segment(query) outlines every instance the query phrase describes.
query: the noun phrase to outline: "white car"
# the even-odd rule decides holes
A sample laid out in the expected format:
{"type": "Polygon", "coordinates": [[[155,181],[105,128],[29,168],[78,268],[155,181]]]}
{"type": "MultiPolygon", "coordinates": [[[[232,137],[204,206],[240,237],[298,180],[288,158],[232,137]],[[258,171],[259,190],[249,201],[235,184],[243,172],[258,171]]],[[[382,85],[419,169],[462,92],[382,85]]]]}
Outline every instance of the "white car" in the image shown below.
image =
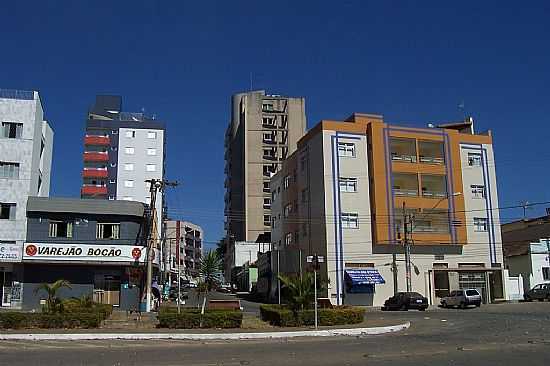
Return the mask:
{"type": "Polygon", "coordinates": [[[463,289],[461,290],[451,291],[450,295],[441,299],[441,306],[445,308],[450,307],[456,307],[465,308],[470,305],[474,305],[478,308],[481,304],[481,296],[477,289],[463,289]]]}

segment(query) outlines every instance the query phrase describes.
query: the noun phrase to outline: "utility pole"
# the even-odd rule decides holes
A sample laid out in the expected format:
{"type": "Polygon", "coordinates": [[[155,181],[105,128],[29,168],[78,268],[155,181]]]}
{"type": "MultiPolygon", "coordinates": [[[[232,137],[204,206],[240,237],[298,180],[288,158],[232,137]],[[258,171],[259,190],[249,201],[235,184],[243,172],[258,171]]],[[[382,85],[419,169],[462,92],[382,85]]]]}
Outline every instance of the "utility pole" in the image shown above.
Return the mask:
{"type": "MultiPolygon", "coordinates": [[[[157,219],[156,202],[157,193],[163,190],[165,186],[177,186],[178,182],[170,182],[160,179],[153,179],[155,178],[146,180],[146,182],[150,183],[150,203],[151,217],[150,230],[147,251],[147,267],[146,286],[145,290],[146,294],[146,312],[151,312],[152,292],[152,276],[154,251],[157,245],[158,227],[157,219]]],[[[158,262],[161,263],[160,257],[158,262]]]]}
{"type": "Polygon", "coordinates": [[[307,256],[307,262],[313,264],[314,274],[314,307],[315,325],[315,329],[318,329],[318,312],[317,289],[317,273],[320,269],[320,263],[324,263],[324,257],[316,254],[312,256],[307,256]]]}
{"type": "Polygon", "coordinates": [[[393,253],[392,256],[392,261],[391,265],[392,267],[393,281],[393,285],[394,295],[396,295],[398,291],[398,276],[397,257],[396,253],[393,253]]]}
{"type": "Polygon", "coordinates": [[[412,278],[411,269],[411,261],[410,257],[411,243],[409,239],[409,232],[412,228],[412,219],[411,215],[406,213],[406,209],[405,202],[403,202],[403,243],[405,256],[406,272],[406,288],[407,292],[410,292],[412,287],[411,282],[411,276],[412,278]]]}
{"type": "Polygon", "coordinates": [[[280,277],[279,279],[280,273],[280,259],[279,255],[280,249],[281,248],[277,247],[277,281],[278,299],[278,305],[281,305],[281,294],[280,277]]]}

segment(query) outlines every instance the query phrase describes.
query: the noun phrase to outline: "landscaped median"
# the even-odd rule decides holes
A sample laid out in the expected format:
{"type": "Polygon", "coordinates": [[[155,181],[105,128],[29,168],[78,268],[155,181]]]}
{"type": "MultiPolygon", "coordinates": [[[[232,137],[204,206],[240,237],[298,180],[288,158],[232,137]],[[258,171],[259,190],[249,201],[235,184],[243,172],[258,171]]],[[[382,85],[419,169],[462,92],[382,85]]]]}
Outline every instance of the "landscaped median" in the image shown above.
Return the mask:
{"type": "MultiPolygon", "coordinates": [[[[260,308],[261,319],[275,326],[288,327],[294,327],[314,325],[315,321],[314,309],[298,310],[295,311],[287,307],[278,305],[262,305],[260,308]]],[[[363,323],[365,310],[361,308],[348,306],[338,306],[340,307],[318,309],[318,321],[320,326],[349,325],[363,323]]]]}
{"type": "Polygon", "coordinates": [[[241,311],[227,310],[205,310],[205,313],[201,315],[200,309],[194,308],[181,308],[179,315],[176,307],[162,307],[159,312],[158,317],[159,323],[158,328],[184,329],[207,328],[241,328],[243,315],[241,311]]]}

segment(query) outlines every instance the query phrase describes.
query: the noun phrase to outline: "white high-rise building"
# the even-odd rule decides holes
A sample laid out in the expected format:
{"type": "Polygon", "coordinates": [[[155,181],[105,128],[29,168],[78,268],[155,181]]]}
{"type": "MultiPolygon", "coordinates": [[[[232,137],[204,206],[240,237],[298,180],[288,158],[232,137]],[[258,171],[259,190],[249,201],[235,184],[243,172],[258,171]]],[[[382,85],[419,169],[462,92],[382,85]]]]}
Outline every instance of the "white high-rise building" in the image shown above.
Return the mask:
{"type": "Polygon", "coordinates": [[[5,307],[16,306],[20,301],[20,289],[19,284],[22,280],[22,273],[15,263],[21,262],[23,245],[27,231],[26,208],[28,196],[49,196],[53,141],[53,132],[48,122],[44,118],[44,112],[38,91],[25,91],[0,89],[0,289],[1,305],[5,307]]]}

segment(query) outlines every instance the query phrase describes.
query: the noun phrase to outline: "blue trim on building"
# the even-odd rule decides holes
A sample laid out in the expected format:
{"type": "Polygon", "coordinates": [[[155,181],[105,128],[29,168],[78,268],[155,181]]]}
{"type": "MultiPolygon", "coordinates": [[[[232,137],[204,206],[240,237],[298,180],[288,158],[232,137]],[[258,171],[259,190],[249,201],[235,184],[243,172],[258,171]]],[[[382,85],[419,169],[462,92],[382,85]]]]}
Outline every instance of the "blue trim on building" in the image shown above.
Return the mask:
{"type": "Polygon", "coordinates": [[[334,225],[335,246],[336,264],[336,285],[337,305],[340,305],[341,294],[340,293],[340,285],[338,279],[339,266],[338,255],[338,233],[339,217],[337,207],[337,200],[336,198],[338,185],[337,184],[335,172],[336,171],[335,164],[335,160],[339,159],[338,155],[337,144],[337,136],[331,136],[332,167],[333,187],[333,203],[334,225]]]}

